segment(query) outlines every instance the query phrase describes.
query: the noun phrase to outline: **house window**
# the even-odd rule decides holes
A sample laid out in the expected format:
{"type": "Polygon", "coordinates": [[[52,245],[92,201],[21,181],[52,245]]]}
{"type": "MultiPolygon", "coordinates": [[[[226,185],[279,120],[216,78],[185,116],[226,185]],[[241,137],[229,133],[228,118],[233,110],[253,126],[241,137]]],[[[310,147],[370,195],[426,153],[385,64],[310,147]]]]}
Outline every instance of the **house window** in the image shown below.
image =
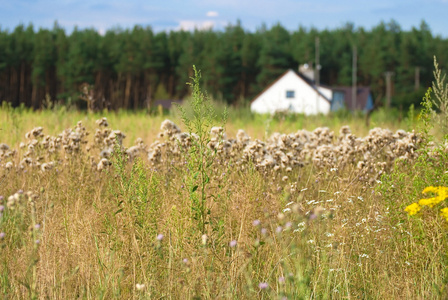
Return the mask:
{"type": "Polygon", "coordinates": [[[286,91],[286,98],[295,98],[295,91],[286,91]]]}

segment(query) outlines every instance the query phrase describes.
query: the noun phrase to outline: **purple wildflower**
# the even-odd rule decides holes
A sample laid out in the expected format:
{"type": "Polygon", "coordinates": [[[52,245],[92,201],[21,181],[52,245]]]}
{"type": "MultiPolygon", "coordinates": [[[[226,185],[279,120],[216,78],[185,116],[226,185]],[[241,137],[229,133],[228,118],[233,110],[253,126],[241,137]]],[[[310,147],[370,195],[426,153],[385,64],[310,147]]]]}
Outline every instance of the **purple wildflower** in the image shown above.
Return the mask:
{"type": "Polygon", "coordinates": [[[234,247],[237,245],[237,241],[236,240],[232,240],[229,244],[229,246],[233,248],[234,247]]]}
{"type": "Polygon", "coordinates": [[[268,287],[268,283],[264,282],[260,282],[259,284],[259,288],[263,290],[263,289],[267,289],[268,287]]]}
{"type": "Polygon", "coordinates": [[[160,241],[164,238],[164,235],[162,234],[158,234],[156,238],[159,242],[160,241]]]}

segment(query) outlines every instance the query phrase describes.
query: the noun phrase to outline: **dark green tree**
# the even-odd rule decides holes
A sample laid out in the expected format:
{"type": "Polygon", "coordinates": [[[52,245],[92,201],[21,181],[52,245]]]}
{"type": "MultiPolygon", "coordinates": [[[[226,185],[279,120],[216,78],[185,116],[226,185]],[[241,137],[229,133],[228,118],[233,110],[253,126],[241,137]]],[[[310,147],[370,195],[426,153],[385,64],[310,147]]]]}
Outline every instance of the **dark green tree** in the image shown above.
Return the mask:
{"type": "Polygon", "coordinates": [[[260,71],[257,77],[258,90],[261,90],[277,78],[283,73],[290,68],[293,67],[293,61],[290,49],[290,34],[286,29],[279,24],[277,24],[263,34],[263,36],[258,64],[260,71]]]}
{"type": "Polygon", "coordinates": [[[46,29],[40,29],[35,35],[34,44],[34,55],[32,65],[32,105],[35,109],[40,108],[40,105],[43,99],[47,97],[54,100],[56,97],[56,62],[57,60],[55,42],[55,33],[46,29]]]}

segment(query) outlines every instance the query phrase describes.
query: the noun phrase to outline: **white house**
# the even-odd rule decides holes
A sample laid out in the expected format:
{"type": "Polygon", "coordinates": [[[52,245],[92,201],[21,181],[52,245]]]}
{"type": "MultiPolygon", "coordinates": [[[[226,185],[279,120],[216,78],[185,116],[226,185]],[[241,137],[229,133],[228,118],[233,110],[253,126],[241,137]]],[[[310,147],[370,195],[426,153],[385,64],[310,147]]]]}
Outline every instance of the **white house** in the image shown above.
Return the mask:
{"type": "Polygon", "coordinates": [[[287,111],[309,115],[321,113],[326,114],[330,112],[331,102],[333,94],[332,90],[323,86],[316,87],[311,80],[300,74],[290,69],[281,76],[256,97],[251,103],[251,111],[258,113],[274,113],[278,111],[287,111]]]}

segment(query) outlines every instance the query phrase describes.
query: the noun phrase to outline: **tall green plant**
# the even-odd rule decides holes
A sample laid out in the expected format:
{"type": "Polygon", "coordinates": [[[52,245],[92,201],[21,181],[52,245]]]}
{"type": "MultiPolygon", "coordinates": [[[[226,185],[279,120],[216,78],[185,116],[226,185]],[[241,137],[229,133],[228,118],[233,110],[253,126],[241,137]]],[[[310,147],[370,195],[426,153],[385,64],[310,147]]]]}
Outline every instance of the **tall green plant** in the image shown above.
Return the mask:
{"type": "Polygon", "coordinates": [[[428,88],[427,92],[425,94],[421,103],[422,109],[418,117],[419,123],[417,127],[418,131],[424,140],[425,143],[429,142],[432,138],[430,134],[431,129],[434,127],[433,122],[433,116],[434,112],[433,107],[433,100],[431,99],[431,95],[432,89],[428,88]]]}
{"type": "MultiPolygon", "coordinates": [[[[177,106],[181,114],[181,118],[191,137],[191,146],[186,149],[182,149],[185,154],[186,159],[187,171],[185,171],[184,181],[188,189],[189,197],[191,202],[192,218],[197,221],[198,228],[203,234],[206,230],[206,226],[209,221],[210,210],[207,204],[207,188],[210,184],[210,177],[212,172],[213,162],[217,153],[216,149],[211,149],[208,145],[212,139],[210,131],[213,125],[213,121],[217,116],[210,98],[201,91],[200,85],[201,73],[193,65],[194,75],[188,84],[192,90],[192,99],[190,103],[191,113],[189,114],[182,106],[177,106]]],[[[222,116],[222,127],[226,123],[227,117],[227,110],[225,110],[222,116]]]]}
{"type": "Polygon", "coordinates": [[[112,174],[110,174],[109,191],[115,197],[117,207],[114,215],[125,213],[139,228],[143,228],[149,235],[153,235],[157,233],[157,215],[159,214],[160,204],[156,197],[158,188],[159,180],[154,172],[149,173],[141,159],[138,157],[133,161],[130,168],[127,167],[128,158],[121,148],[118,142],[115,143],[112,162],[112,174]]]}
{"type": "Polygon", "coordinates": [[[435,96],[432,100],[433,105],[438,111],[437,115],[434,113],[435,120],[440,127],[444,136],[448,135],[448,85],[446,82],[446,74],[442,74],[442,70],[440,69],[435,56],[434,57],[434,70],[433,72],[435,81],[432,82],[432,88],[435,96]]]}

